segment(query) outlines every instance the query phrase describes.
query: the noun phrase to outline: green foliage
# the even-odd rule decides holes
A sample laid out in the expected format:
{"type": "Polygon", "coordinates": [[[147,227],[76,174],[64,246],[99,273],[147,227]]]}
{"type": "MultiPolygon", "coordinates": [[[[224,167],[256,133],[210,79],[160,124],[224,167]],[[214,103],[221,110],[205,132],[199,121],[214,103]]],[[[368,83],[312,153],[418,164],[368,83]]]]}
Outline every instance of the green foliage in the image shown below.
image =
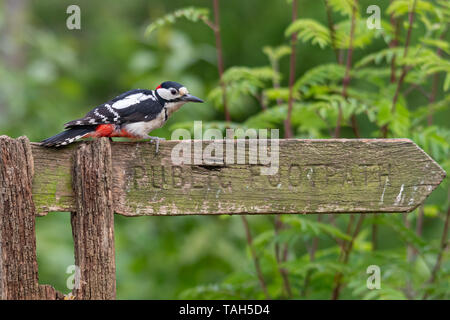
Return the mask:
{"type": "MultiPolygon", "coordinates": [[[[213,31],[195,22],[210,24],[209,9],[191,7],[176,10],[186,5],[186,0],[118,2],[110,6],[94,0],[83,16],[81,31],[66,31],[57,12],[65,10],[52,0],[42,0],[27,7],[29,20],[19,28],[3,29],[8,16],[0,4],[1,55],[0,71],[0,134],[27,135],[34,142],[58,132],[65,122],[78,117],[101,102],[131,88],[153,88],[165,80],[175,80],[187,85],[192,93],[206,99],[206,104],[191,104],[180,109],[162,129],[156,130],[151,134],[169,138],[173,130],[180,128],[193,130],[193,121],[202,120],[203,129],[227,129],[270,128],[279,129],[282,138],[287,114],[290,91],[288,86],[290,45],[287,36],[297,33],[299,38],[291,120],[295,138],[330,138],[334,136],[337,120],[341,112],[341,138],[356,138],[352,122],[356,120],[361,138],[410,138],[450,173],[450,75],[448,31],[450,4],[447,0],[418,1],[409,46],[405,48],[409,14],[414,0],[380,1],[382,17],[381,30],[369,30],[366,25],[366,3],[360,2],[356,8],[354,37],[352,41],[353,57],[348,71],[345,63],[349,46],[354,0],[328,0],[308,3],[307,15],[289,24],[291,6],[285,2],[249,0],[245,5],[238,1],[221,1],[221,30],[225,69],[223,80],[232,121],[226,122],[223,115],[223,93],[218,76],[213,31]],[[6,52],[17,45],[27,54],[17,67],[6,52]],[[334,36],[332,45],[325,5],[332,11],[334,36]],[[390,23],[391,13],[399,22],[399,31],[390,23]],[[405,69],[407,73],[399,89],[398,81],[405,69]],[[399,38],[396,47],[390,46],[397,32],[399,38]],[[350,79],[343,95],[346,71],[350,79]],[[15,43],[4,36],[13,31],[15,43]],[[241,21],[252,21],[242,30],[241,21]],[[342,61],[335,59],[335,48],[342,61]]],[[[425,294],[434,299],[449,299],[448,283],[450,278],[449,252],[440,250],[443,225],[448,207],[448,178],[426,201],[424,207],[407,214],[366,215],[359,234],[354,238],[347,230],[351,217],[346,214],[301,216],[281,216],[282,227],[275,230],[275,216],[248,216],[253,241],[251,245],[257,256],[270,296],[275,299],[287,299],[280,268],[286,268],[294,299],[330,299],[337,273],[342,274],[342,299],[422,299],[425,294]],[[381,267],[381,290],[369,290],[366,286],[368,265],[381,267]],[[347,262],[342,260],[342,244],[354,243],[347,262]],[[439,253],[443,257],[434,282],[429,281],[439,253]],[[373,227],[378,229],[376,246],[371,242],[373,227]],[[286,249],[286,260],[278,257],[286,249]]],[[[241,218],[236,216],[207,217],[201,216],[131,218],[115,216],[118,298],[253,299],[264,299],[241,218]]],[[[74,262],[68,215],[56,213],[37,220],[37,236],[40,282],[52,284],[66,293],[66,267],[74,262]]]]}
{"type": "Polygon", "coordinates": [[[268,57],[270,61],[278,61],[283,57],[288,55],[291,54],[291,49],[290,47],[286,45],[281,45],[283,46],[275,47],[275,48],[268,46],[264,46],[263,51],[268,57]]]}
{"type": "Polygon", "coordinates": [[[292,35],[294,33],[298,33],[298,38],[304,42],[312,41],[310,43],[319,45],[322,49],[329,45],[331,41],[330,38],[329,30],[324,26],[318,22],[312,19],[298,19],[291,24],[286,30],[285,34],[288,36],[292,35]]]}
{"type": "Polygon", "coordinates": [[[328,5],[332,8],[332,10],[341,14],[348,17],[351,17],[353,9],[353,6],[357,4],[355,0],[327,0],[328,5]]]}
{"type": "Polygon", "coordinates": [[[178,19],[183,18],[187,19],[188,21],[195,22],[201,21],[205,22],[209,16],[209,9],[204,8],[188,7],[190,8],[179,9],[172,13],[168,14],[163,17],[156,20],[150,24],[148,26],[146,30],[146,35],[150,35],[151,33],[159,28],[175,23],[178,19]]]}

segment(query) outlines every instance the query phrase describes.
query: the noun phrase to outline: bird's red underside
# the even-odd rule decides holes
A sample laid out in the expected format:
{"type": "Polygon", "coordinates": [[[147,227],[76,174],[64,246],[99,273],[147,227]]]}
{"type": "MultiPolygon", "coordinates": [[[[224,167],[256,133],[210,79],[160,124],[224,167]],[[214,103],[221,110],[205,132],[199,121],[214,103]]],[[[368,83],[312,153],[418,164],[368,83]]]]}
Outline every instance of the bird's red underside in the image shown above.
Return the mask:
{"type": "Polygon", "coordinates": [[[128,132],[124,129],[119,130],[115,130],[115,125],[111,124],[102,124],[97,126],[95,131],[88,134],[84,137],[92,137],[96,138],[101,137],[121,137],[136,138],[135,136],[128,132]]]}

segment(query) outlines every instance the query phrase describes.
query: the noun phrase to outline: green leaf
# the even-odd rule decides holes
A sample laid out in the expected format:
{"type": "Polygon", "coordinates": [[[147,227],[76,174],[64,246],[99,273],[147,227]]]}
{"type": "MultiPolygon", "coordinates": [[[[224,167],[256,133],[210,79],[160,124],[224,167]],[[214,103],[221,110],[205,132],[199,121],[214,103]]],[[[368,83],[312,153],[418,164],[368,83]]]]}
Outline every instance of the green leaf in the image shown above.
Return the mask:
{"type": "Polygon", "coordinates": [[[450,54],[450,44],[446,41],[438,39],[436,39],[422,38],[420,41],[425,44],[438,48],[444,51],[448,54],[450,54]]]}
{"type": "Polygon", "coordinates": [[[307,232],[311,233],[316,236],[322,233],[332,237],[350,241],[351,237],[332,225],[316,221],[309,220],[308,218],[297,216],[283,216],[282,219],[283,222],[290,225],[292,227],[298,229],[302,232],[307,232]]]}
{"type": "Polygon", "coordinates": [[[394,56],[399,56],[403,55],[404,48],[398,47],[394,47],[396,48],[389,48],[383,49],[377,52],[369,54],[364,57],[356,63],[355,64],[355,68],[359,68],[367,65],[371,63],[377,64],[377,65],[384,61],[386,64],[390,64],[394,56]]]}
{"type": "Polygon", "coordinates": [[[330,83],[330,82],[335,83],[340,81],[343,79],[345,72],[345,67],[334,63],[329,64],[323,64],[310,69],[303,74],[296,82],[294,86],[295,90],[306,91],[310,87],[314,85],[330,83]]]}
{"type": "MultiPolygon", "coordinates": [[[[350,17],[352,16],[353,6],[357,4],[355,0],[328,0],[327,2],[330,7],[331,7],[333,11],[340,13],[340,14],[345,16],[350,17]]],[[[356,11],[358,14],[358,7],[356,11]]]]}
{"type": "Polygon", "coordinates": [[[291,53],[291,49],[289,46],[283,45],[282,46],[274,47],[267,46],[263,47],[263,53],[267,55],[270,61],[277,61],[281,59],[281,58],[290,54],[291,53]]]}
{"type": "Polygon", "coordinates": [[[385,225],[394,230],[399,237],[406,243],[409,243],[413,245],[418,249],[424,248],[427,244],[427,242],[417,235],[414,230],[406,227],[403,221],[399,218],[395,217],[389,218],[385,216],[380,216],[375,222],[385,225]]]}
{"type": "Polygon", "coordinates": [[[421,14],[428,12],[433,13],[435,9],[432,3],[428,1],[418,0],[396,0],[397,1],[392,1],[388,8],[387,7],[386,13],[390,15],[393,14],[393,16],[397,18],[407,14],[412,10],[413,5],[414,1],[416,1],[416,5],[415,12],[421,14]]]}
{"type": "MultiPolygon", "coordinates": [[[[366,19],[356,19],[354,31],[352,46],[354,48],[363,48],[370,44],[375,37],[375,29],[367,29],[366,19]]],[[[346,49],[350,47],[351,20],[345,20],[335,25],[336,31],[336,47],[340,49],[346,49]]]]}
{"type": "Polygon", "coordinates": [[[179,18],[184,18],[192,22],[205,21],[209,18],[209,9],[205,8],[188,7],[186,8],[180,9],[172,13],[168,14],[161,18],[160,18],[148,25],[145,32],[145,35],[148,36],[154,31],[158,29],[167,25],[174,24],[179,18]]]}
{"type": "Polygon", "coordinates": [[[328,28],[327,28],[318,22],[312,19],[298,19],[290,24],[286,30],[285,33],[286,36],[290,36],[294,33],[298,33],[298,38],[304,42],[309,42],[310,40],[313,45],[318,44],[322,49],[330,44],[330,36],[328,28]]]}

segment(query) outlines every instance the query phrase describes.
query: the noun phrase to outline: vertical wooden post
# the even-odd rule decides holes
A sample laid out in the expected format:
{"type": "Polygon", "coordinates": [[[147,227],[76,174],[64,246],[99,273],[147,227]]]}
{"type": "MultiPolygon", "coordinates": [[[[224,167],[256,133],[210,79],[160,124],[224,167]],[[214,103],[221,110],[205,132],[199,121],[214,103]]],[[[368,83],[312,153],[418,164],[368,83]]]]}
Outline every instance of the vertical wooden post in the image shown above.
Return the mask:
{"type": "Polygon", "coordinates": [[[36,216],[35,208],[32,198],[32,180],[34,168],[30,142],[25,136],[17,139],[12,139],[6,136],[0,136],[0,299],[61,299],[63,295],[50,286],[38,284],[38,268],[36,254],[35,220],[36,216]]]}
{"type": "Polygon", "coordinates": [[[72,230],[75,249],[75,264],[79,267],[80,275],[79,287],[74,289],[73,293],[76,299],[115,299],[116,295],[114,235],[114,215],[112,191],[112,163],[110,142],[105,137],[86,144],[82,144],[75,153],[73,165],[73,185],[76,202],[76,211],[71,216],[72,230]]]}
{"type": "Polygon", "coordinates": [[[33,160],[29,141],[25,136],[17,139],[12,139],[6,136],[0,136],[0,143],[0,299],[37,299],[39,295],[38,280],[38,269],[36,257],[35,218],[35,209],[32,199],[32,192],[33,160]]]}

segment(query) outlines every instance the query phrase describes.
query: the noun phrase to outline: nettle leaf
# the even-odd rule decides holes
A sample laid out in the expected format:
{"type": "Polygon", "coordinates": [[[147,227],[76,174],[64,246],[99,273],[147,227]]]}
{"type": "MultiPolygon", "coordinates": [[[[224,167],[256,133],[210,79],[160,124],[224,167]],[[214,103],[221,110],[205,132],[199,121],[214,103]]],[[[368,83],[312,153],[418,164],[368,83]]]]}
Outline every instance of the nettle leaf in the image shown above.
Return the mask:
{"type": "Polygon", "coordinates": [[[286,36],[290,36],[294,33],[298,33],[298,38],[305,43],[310,41],[314,45],[319,45],[323,49],[331,43],[330,36],[328,28],[324,26],[320,23],[312,19],[298,19],[290,24],[285,33],[286,36]]]}
{"type": "Polygon", "coordinates": [[[188,7],[186,8],[180,9],[172,13],[168,14],[163,17],[156,20],[147,26],[145,33],[146,35],[150,35],[154,31],[158,29],[167,25],[173,24],[182,17],[192,22],[205,21],[209,18],[209,9],[205,8],[188,7]]]}

